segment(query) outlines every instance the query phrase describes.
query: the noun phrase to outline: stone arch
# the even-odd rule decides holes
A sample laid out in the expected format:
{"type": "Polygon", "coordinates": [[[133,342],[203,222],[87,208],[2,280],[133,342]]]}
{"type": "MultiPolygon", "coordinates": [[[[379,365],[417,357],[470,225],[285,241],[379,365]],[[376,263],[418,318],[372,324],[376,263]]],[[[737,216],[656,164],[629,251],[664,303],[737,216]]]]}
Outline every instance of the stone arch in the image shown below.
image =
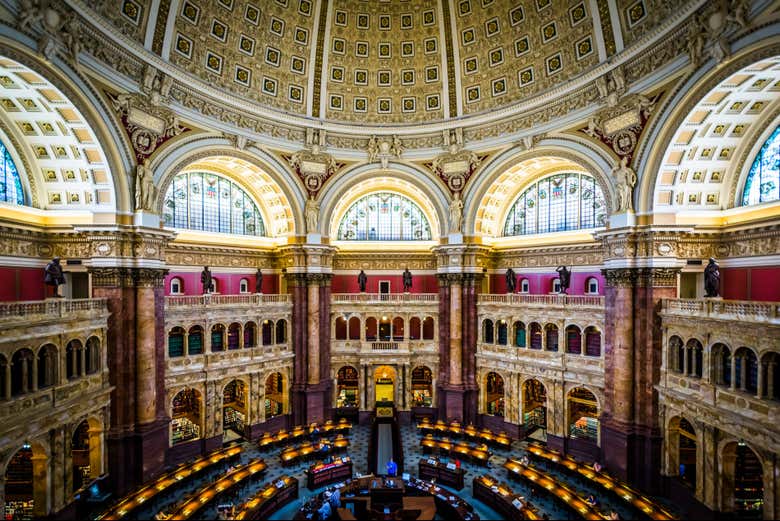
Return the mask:
{"type": "Polygon", "coordinates": [[[266,421],[271,418],[289,413],[289,392],[288,377],[282,369],[273,371],[269,371],[262,380],[264,389],[263,396],[265,408],[265,413],[264,417],[266,421]]]}
{"type": "Polygon", "coordinates": [[[37,381],[38,389],[41,389],[59,384],[59,350],[57,346],[51,343],[47,343],[40,347],[37,352],[37,371],[38,369],[37,381]]]}
{"type": "Polygon", "coordinates": [[[171,390],[170,413],[172,419],[171,423],[170,446],[203,438],[205,434],[204,430],[205,420],[205,401],[201,390],[193,387],[185,387],[171,390]]]}
{"type": "Polygon", "coordinates": [[[252,406],[251,402],[250,383],[246,378],[239,376],[223,379],[219,398],[221,403],[223,436],[230,429],[242,436],[247,436],[249,426],[254,422],[251,416],[252,406]]]}
{"type": "Polygon", "coordinates": [[[718,448],[718,466],[721,470],[719,477],[720,501],[720,510],[724,512],[740,512],[741,510],[735,500],[737,490],[743,487],[749,476],[745,474],[739,477],[736,476],[736,467],[739,459],[748,460],[754,468],[756,461],[759,467],[759,477],[752,475],[747,487],[749,489],[761,487],[760,500],[765,500],[767,493],[772,490],[767,484],[765,467],[772,462],[765,462],[761,452],[745,441],[729,438],[720,442],[718,448]]]}
{"type": "MultiPolygon", "coordinates": [[[[73,107],[92,136],[92,140],[104,159],[106,182],[98,185],[103,190],[110,189],[111,204],[103,208],[107,213],[120,213],[131,212],[133,208],[130,186],[124,172],[131,171],[134,163],[134,155],[121,129],[121,125],[102,95],[95,90],[90,81],[77,69],[73,69],[66,61],[59,60],[56,67],[42,59],[36,49],[28,49],[17,43],[28,38],[12,28],[10,35],[0,38],[0,55],[15,62],[42,78],[62,95],[73,107]]],[[[43,173],[36,173],[30,187],[31,193],[35,194],[32,206],[43,208],[48,202],[44,190],[43,173]]],[[[31,159],[34,155],[24,154],[25,158],[20,166],[30,171],[37,161],[31,159]]],[[[18,147],[18,139],[14,146],[18,147]]]]}
{"type": "Polygon", "coordinates": [[[340,408],[343,407],[360,407],[360,390],[359,371],[351,364],[345,364],[336,371],[336,401],[335,406],[340,408]]]}
{"type": "Polygon", "coordinates": [[[520,406],[521,420],[526,433],[530,434],[534,428],[538,428],[547,429],[548,419],[548,397],[547,388],[543,381],[534,377],[527,377],[520,382],[520,406]]]}
{"type": "Polygon", "coordinates": [[[71,462],[73,469],[73,492],[85,484],[103,474],[104,463],[104,426],[102,420],[91,415],[78,421],[70,434],[71,438],[71,462]],[[84,471],[86,466],[86,474],[79,474],[79,471],[84,471]]]}
{"type": "MultiPolygon", "coordinates": [[[[659,177],[664,170],[663,166],[675,138],[685,121],[696,111],[697,107],[709,94],[722,85],[725,80],[738,72],[764,60],[780,55],[780,37],[777,37],[779,27],[775,24],[765,26],[744,36],[731,44],[732,54],[730,59],[724,63],[717,63],[713,60],[707,60],[703,66],[693,72],[677,90],[674,95],[666,99],[664,107],[656,111],[655,122],[651,130],[643,140],[635,159],[636,171],[641,173],[637,186],[636,207],[637,213],[645,213],[656,210],[659,177]]],[[[747,147],[742,146],[740,150],[732,151],[731,159],[737,157],[737,161],[729,160],[729,172],[720,181],[722,187],[716,208],[721,209],[733,206],[734,195],[739,180],[732,170],[740,172],[748,153],[747,147]]],[[[743,136],[740,140],[745,140],[749,136],[743,136]]]]}
{"type": "Polygon", "coordinates": [[[566,390],[565,398],[566,424],[566,433],[568,437],[578,437],[593,440],[596,444],[600,444],[600,427],[599,416],[602,409],[600,403],[598,393],[587,385],[581,384],[575,384],[566,390]]]}
{"type": "Polygon", "coordinates": [[[321,208],[318,228],[320,232],[334,239],[338,231],[339,219],[355,201],[364,195],[380,191],[388,191],[397,193],[409,198],[418,205],[425,215],[431,227],[432,240],[437,240],[447,233],[449,193],[442,183],[423,170],[406,164],[391,163],[388,170],[379,170],[375,164],[363,164],[347,170],[328,182],[319,196],[321,208]]]}
{"type": "Polygon", "coordinates": [[[694,423],[682,414],[676,414],[666,421],[666,433],[664,442],[666,447],[667,469],[669,475],[678,476],[683,483],[695,490],[697,486],[698,474],[697,470],[701,456],[699,438],[699,433],[694,423]]]}
{"type": "Polygon", "coordinates": [[[47,443],[35,440],[26,443],[21,447],[11,452],[3,463],[2,470],[4,478],[5,488],[3,495],[3,505],[11,495],[24,496],[24,500],[33,500],[32,514],[37,518],[47,515],[51,507],[51,498],[48,492],[52,477],[49,464],[50,456],[50,448],[47,443]],[[19,479],[16,483],[8,478],[9,471],[15,474],[19,479]],[[16,486],[20,487],[16,491],[12,488],[16,486]]]}
{"type": "Polygon", "coordinates": [[[171,182],[175,176],[186,171],[201,170],[210,171],[225,176],[240,185],[256,202],[265,222],[267,233],[270,238],[292,236],[304,229],[302,203],[306,198],[305,192],[297,178],[282,161],[254,146],[249,147],[245,150],[237,150],[226,138],[211,136],[194,136],[182,142],[167,154],[156,158],[150,166],[154,173],[155,183],[160,187],[156,208],[161,216],[165,195],[171,182]],[[269,199],[277,201],[272,207],[258,186],[271,187],[269,199]],[[235,170],[240,167],[240,173],[235,170]]]}
{"type": "Polygon", "coordinates": [[[486,370],[482,379],[483,391],[483,409],[486,414],[497,416],[504,417],[506,413],[506,408],[508,380],[500,371],[491,368],[486,370]]]}
{"type": "Polygon", "coordinates": [[[616,197],[609,174],[613,165],[612,160],[600,151],[571,139],[547,138],[531,150],[526,150],[516,147],[501,153],[484,166],[479,178],[473,183],[469,183],[464,198],[464,233],[489,237],[499,237],[508,210],[523,188],[536,178],[557,172],[569,171],[585,173],[595,178],[602,190],[607,204],[607,216],[616,209],[616,197]],[[498,197],[499,190],[502,195],[498,197]]]}

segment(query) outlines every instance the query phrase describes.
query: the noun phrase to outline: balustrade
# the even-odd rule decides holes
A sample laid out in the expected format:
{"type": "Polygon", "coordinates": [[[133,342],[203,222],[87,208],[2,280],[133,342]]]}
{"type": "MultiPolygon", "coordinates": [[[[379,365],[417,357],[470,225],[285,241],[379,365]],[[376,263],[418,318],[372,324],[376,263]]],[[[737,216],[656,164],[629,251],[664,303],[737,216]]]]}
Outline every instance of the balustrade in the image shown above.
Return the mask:
{"type": "Polygon", "coordinates": [[[572,296],[556,294],[557,295],[531,295],[512,293],[506,294],[480,294],[478,297],[478,304],[500,304],[517,305],[522,304],[526,305],[547,306],[563,306],[570,307],[574,306],[585,307],[604,307],[604,296],[594,296],[576,295],[572,296]]]}
{"type": "Polygon", "coordinates": [[[770,323],[780,324],[780,303],[774,302],[765,302],[711,299],[701,298],[703,299],[663,299],[662,304],[662,313],[673,315],[683,315],[687,317],[697,317],[770,323]]]}
{"type": "Polygon", "coordinates": [[[54,318],[66,318],[71,316],[75,313],[84,311],[88,312],[103,311],[107,310],[105,299],[48,299],[41,301],[10,302],[0,303],[0,320],[11,320],[21,318],[29,319],[31,317],[54,318]]]}
{"type": "Polygon", "coordinates": [[[438,293],[334,293],[332,296],[332,303],[354,303],[373,304],[377,303],[381,304],[390,303],[438,303],[438,293]]]}
{"type": "Polygon", "coordinates": [[[246,294],[230,295],[204,294],[206,295],[178,296],[167,296],[165,300],[166,307],[172,308],[189,307],[203,307],[255,305],[278,303],[291,303],[291,294],[246,294]]]}

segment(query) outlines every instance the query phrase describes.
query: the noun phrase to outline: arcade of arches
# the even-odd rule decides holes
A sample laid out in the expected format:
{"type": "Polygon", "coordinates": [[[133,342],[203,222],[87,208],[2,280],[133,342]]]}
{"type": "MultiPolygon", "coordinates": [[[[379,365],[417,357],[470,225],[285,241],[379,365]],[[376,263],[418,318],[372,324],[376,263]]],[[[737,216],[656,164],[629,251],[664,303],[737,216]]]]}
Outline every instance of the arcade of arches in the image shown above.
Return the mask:
{"type": "Polygon", "coordinates": [[[90,486],[117,499],[172,467],[235,441],[250,444],[266,433],[344,417],[363,427],[383,408],[402,426],[424,418],[477,425],[520,441],[537,440],[678,506],[680,516],[727,515],[780,519],[780,12],[776,3],[758,0],[664,2],[659,0],[558,2],[463,1],[175,0],[9,2],[0,12],[0,512],[12,517],[72,516],[90,486]]]}

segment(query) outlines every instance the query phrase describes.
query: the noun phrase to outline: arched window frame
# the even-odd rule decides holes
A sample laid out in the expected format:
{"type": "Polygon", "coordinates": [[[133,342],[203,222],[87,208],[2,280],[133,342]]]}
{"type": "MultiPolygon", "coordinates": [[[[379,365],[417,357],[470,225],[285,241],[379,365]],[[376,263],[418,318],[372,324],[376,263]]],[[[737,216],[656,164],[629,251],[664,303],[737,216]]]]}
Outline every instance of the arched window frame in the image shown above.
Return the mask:
{"type": "Polygon", "coordinates": [[[0,171],[0,202],[3,202],[16,205],[25,205],[24,191],[19,172],[8,148],[0,140],[0,156],[2,156],[0,167],[2,171],[0,171]]]}
{"type": "Polygon", "coordinates": [[[530,292],[530,284],[528,279],[527,278],[523,278],[520,283],[520,293],[524,293],[526,294],[530,292]]]}
{"type": "Polygon", "coordinates": [[[780,126],[778,126],[764,143],[755,158],[748,173],[742,195],[742,206],[746,206],[780,200],[780,126]]]}
{"type": "Polygon", "coordinates": [[[182,280],[178,277],[173,277],[170,281],[170,295],[181,295],[184,293],[183,288],[183,284],[182,280]]]}
{"type": "Polygon", "coordinates": [[[584,173],[555,173],[538,179],[523,189],[510,207],[503,228],[503,236],[513,236],[597,228],[606,225],[607,207],[603,192],[598,182],[594,177],[584,173]],[[557,200],[560,197],[564,198],[562,207],[557,200]],[[561,179],[563,188],[554,183],[561,179]],[[554,199],[557,205],[550,204],[554,199]],[[542,209],[546,215],[539,214],[542,209]]]}
{"type": "Polygon", "coordinates": [[[589,277],[586,282],[585,293],[591,295],[597,295],[599,292],[599,286],[598,279],[594,277],[589,277]]]}
{"type": "Polygon", "coordinates": [[[363,196],[349,206],[339,222],[337,236],[337,240],[362,241],[425,241],[432,240],[431,226],[428,218],[419,205],[406,196],[392,192],[374,192],[363,196]],[[389,205],[389,211],[382,211],[382,205],[389,205]]]}
{"type": "Polygon", "coordinates": [[[241,294],[245,294],[249,292],[249,286],[248,279],[244,278],[242,278],[239,283],[239,291],[241,294]]]}
{"type": "Polygon", "coordinates": [[[209,172],[185,172],[175,176],[167,189],[163,204],[163,221],[166,227],[239,235],[266,236],[265,224],[257,203],[242,186],[226,177],[209,172]]]}

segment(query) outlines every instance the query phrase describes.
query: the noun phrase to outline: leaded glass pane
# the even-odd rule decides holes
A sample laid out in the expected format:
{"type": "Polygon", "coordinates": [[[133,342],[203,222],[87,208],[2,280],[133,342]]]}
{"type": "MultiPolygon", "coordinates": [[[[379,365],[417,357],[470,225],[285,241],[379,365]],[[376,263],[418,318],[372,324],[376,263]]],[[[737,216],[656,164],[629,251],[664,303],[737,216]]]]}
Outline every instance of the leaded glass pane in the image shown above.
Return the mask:
{"type": "Polygon", "coordinates": [[[744,189],[742,201],[743,206],[752,205],[780,199],[780,127],[778,127],[766,141],[752,165],[744,189]]]}
{"type": "Polygon", "coordinates": [[[511,206],[504,227],[504,236],[510,236],[553,232],[600,227],[606,224],[606,206],[603,194],[594,178],[585,174],[568,173],[566,174],[555,174],[539,180],[525,189],[511,206]]]}
{"type": "Polygon", "coordinates": [[[0,149],[2,152],[2,173],[0,173],[0,201],[18,205],[24,205],[24,195],[19,174],[14,162],[5,146],[0,142],[0,149]]]}
{"type": "Polygon", "coordinates": [[[197,172],[178,174],[172,181],[165,196],[163,217],[166,226],[232,234],[261,236],[265,234],[264,224],[258,208],[246,192],[230,180],[216,175],[197,172]]]}
{"type": "Polygon", "coordinates": [[[364,196],[357,201],[347,210],[338,227],[337,238],[341,240],[431,240],[431,233],[430,224],[420,208],[408,198],[401,195],[389,192],[379,192],[364,196]]]}

